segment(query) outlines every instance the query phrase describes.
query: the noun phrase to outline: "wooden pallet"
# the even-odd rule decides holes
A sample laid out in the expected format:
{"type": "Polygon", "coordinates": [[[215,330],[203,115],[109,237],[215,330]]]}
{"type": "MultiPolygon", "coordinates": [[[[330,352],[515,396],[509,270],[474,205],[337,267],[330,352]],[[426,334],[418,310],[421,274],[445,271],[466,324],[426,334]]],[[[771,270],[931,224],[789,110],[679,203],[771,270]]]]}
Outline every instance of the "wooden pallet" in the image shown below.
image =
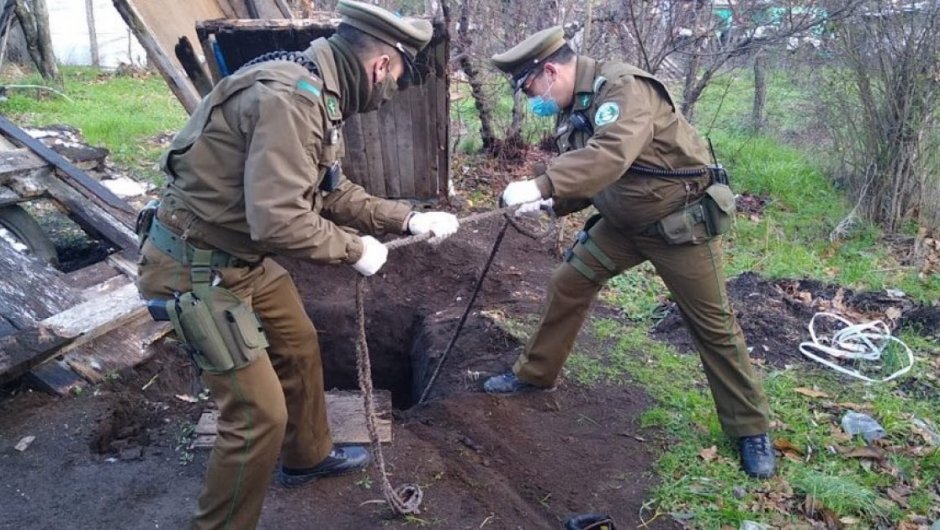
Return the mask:
{"type": "Polygon", "coordinates": [[[64,394],[77,386],[99,381],[109,372],[139,363],[147,356],[149,343],[167,332],[167,326],[151,321],[133,283],[136,276],[137,240],[131,228],[134,216],[130,206],[66,160],[0,116],[0,207],[42,199],[51,201],[90,236],[107,244],[112,250],[105,260],[67,274],[16,250],[0,239],[0,385],[27,375],[38,387],[64,394]]]}

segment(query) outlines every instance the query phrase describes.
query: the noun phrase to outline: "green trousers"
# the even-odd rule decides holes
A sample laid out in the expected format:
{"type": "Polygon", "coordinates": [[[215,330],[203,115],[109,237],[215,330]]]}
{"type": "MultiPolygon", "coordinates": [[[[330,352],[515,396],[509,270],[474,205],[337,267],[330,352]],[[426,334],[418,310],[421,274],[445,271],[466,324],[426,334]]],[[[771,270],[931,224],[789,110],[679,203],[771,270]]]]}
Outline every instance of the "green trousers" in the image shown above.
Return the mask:
{"type": "Polygon", "coordinates": [[[593,281],[566,261],[553,272],[540,324],[514,365],[514,371],[522,381],[542,387],[553,385],[572,349],[575,339],[587,316],[590,306],[604,283],[617,274],[650,260],[672,294],[691,333],[701,357],[723,430],[732,438],[768,432],[769,426],[768,404],[759,379],[754,372],[748,356],[745,341],[728,300],[722,268],[720,237],[700,245],[669,245],[657,237],[627,236],[602,219],[589,230],[590,238],[610,260],[614,270],[610,271],[580,243],[574,245],[574,254],[595,275],[593,281]]]}
{"type": "MultiPolygon", "coordinates": [[[[218,374],[202,373],[202,379],[219,407],[218,436],[210,458],[192,529],[250,529],[256,526],[279,455],[284,466],[295,468],[312,467],[324,459],[333,447],[326,416],[322,368],[316,330],[306,314],[300,296],[287,271],[271,259],[266,259],[254,267],[220,269],[222,286],[234,292],[258,313],[270,344],[266,354],[242,369],[218,374]]],[[[143,246],[139,268],[138,286],[144,298],[169,298],[174,291],[184,292],[190,289],[189,269],[148,243],[143,246]]]]}

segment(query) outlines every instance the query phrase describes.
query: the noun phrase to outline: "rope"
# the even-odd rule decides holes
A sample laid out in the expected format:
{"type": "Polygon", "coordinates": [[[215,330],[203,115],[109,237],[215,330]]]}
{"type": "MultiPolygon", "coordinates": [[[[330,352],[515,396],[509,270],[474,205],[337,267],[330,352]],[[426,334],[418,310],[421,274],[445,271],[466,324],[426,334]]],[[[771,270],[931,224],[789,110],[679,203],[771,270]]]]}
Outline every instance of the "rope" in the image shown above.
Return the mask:
{"type": "Polygon", "coordinates": [[[846,375],[869,382],[886,382],[896,378],[910,371],[914,362],[914,357],[910,348],[901,340],[893,336],[887,325],[881,320],[860,324],[854,324],[848,320],[832,313],[818,312],[812,318],[808,326],[812,341],[802,342],[799,346],[800,352],[807,357],[846,375]],[[863,374],[858,370],[849,369],[812,352],[816,350],[832,358],[851,361],[880,361],[884,352],[892,342],[898,343],[905,349],[908,360],[906,365],[892,374],[881,379],[873,379],[863,374]],[[837,331],[830,337],[818,337],[815,330],[816,317],[825,317],[837,320],[846,326],[837,331]]]}
{"type": "MultiPolygon", "coordinates": [[[[389,480],[384,457],[378,435],[371,374],[371,367],[365,327],[364,300],[364,290],[366,277],[359,275],[356,282],[356,314],[358,331],[356,342],[358,384],[362,393],[371,448],[375,457],[375,464],[379,472],[381,490],[388,506],[398,515],[419,514],[424,493],[418,484],[405,483],[395,489],[389,480]]],[[[460,220],[460,224],[466,224],[502,215],[507,218],[498,234],[486,263],[467,306],[451,339],[419,401],[423,402],[435,381],[464,324],[507,229],[511,225],[521,233],[530,237],[540,238],[550,233],[554,226],[554,216],[544,234],[533,233],[518,224],[511,214],[519,206],[514,206],[471,215],[460,220]]],[[[390,250],[415,244],[432,238],[433,234],[427,233],[398,239],[387,243],[386,247],[390,250]]]]}

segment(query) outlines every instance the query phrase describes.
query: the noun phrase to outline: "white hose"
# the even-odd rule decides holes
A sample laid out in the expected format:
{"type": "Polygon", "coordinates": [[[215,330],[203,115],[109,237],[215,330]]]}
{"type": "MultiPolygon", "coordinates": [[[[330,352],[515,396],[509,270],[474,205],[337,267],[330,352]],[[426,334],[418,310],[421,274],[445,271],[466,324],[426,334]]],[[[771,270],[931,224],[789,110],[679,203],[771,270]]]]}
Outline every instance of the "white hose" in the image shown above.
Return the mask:
{"type": "Polygon", "coordinates": [[[855,324],[835,314],[820,311],[813,316],[808,326],[812,341],[799,344],[800,353],[811,359],[844,374],[870,382],[886,382],[896,378],[910,371],[914,362],[913,352],[904,342],[893,336],[887,325],[881,320],[860,324],[855,324]],[[832,358],[846,360],[877,361],[881,359],[884,351],[892,341],[898,343],[905,349],[908,359],[907,365],[894,373],[882,379],[873,379],[856,370],[846,368],[809,350],[816,350],[832,358]],[[814,327],[816,319],[821,316],[837,320],[845,325],[830,337],[817,337],[814,327]]]}

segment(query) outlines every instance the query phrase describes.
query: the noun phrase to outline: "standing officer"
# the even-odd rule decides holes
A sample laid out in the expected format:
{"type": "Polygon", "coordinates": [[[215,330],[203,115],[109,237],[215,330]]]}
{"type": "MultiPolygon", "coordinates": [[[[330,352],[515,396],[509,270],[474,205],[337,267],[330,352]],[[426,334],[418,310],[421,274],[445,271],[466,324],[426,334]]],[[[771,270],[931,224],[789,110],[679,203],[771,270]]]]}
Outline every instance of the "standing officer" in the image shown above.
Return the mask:
{"type": "Polygon", "coordinates": [[[371,236],[356,233],[433,234],[439,240],[457,231],[457,217],[443,212],[413,213],[407,204],[373,197],[343,176],[338,162],[344,152],[341,128],[344,120],[355,113],[375,110],[416,77],[415,56],[429,42],[432,32],[429,22],[402,18],[369,4],[340,0],[338,10],[343,19],[330,39],[317,39],[303,52],[277,52],[261,56],[222,81],[203,100],[183,130],[175,138],[161,164],[169,179],[158,208],[143,212],[138,231],[143,237],[138,286],[145,298],[166,310],[181,341],[187,346],[219,408],[218,433],[192,528],[254,528],[279,455],[278,481],[288,487],[360,469],[371,460],[366,449],[359,446],[333,447],[327,422],[321,362],[316,330],[288,273],[268,256],[277,254],[328,264],[347,264],[363,275],[373,275],[386,262],[387,248],[371,236]]]}
{"type": "Polygon", "coordinates": [[[724,432],[736,439],[744,470],[752,477],[770,477],[776,464],[770,442],[767,398],[748,358],[745,342],[726,294],[719,234],[726,229],[735,208],[724,171],[710,164],[706,145],[680,113],[664,85],[652,76],[630,65],[576,56],[564,40],[561,26],[540,31],[492,60],[496,67],[512,76],[515,90],[524,90],[536,115],[557,115],[556,143],[561,154],[548,169],[533,179],[508,184],[501,197],[508,206],[523,204],[521,212],[551,205],[560,216],[594,205],[600,213],[589,221],[563,263],[554,271],[542,320],[510,372],[489,378],[483,386],[488,393],[512,393],[553,387],[594,298],[607,280],[649,259],[669,288],[698,347],[724,432]]]}

